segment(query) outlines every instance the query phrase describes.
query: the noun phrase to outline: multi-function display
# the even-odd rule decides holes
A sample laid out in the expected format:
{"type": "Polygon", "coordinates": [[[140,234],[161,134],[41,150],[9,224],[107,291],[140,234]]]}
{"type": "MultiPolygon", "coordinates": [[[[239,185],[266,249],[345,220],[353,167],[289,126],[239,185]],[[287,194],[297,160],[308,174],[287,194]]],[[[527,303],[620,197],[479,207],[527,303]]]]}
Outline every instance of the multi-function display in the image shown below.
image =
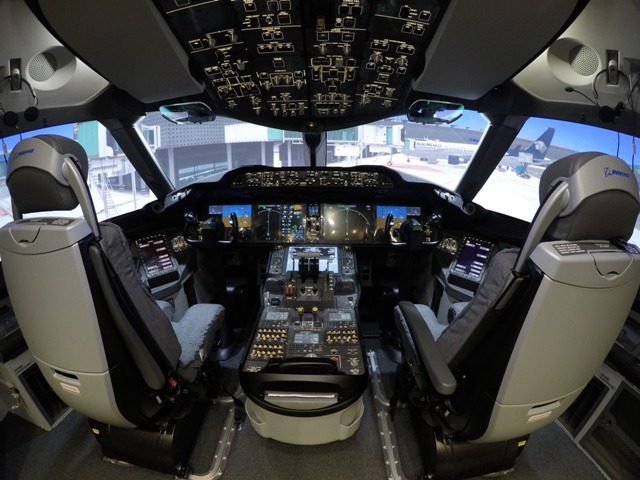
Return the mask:
{"type": "Polygon", "coordinates": [[[289,247],[286,270],[289,271],[297,271],[300,260],[306,257],[313,257],[318,259],[319,271],[329,271],[334,273],[338,273],[338,266],[337,247],[333,246],[301,246],[297,247],[289,247]]]}
{"type": "Polygon", "coordinates": [[[252,205],[210,205],[208,211],[209,216],[214,217],[216,216],[222,220],[226,228],[232,228],[231,215],[235,213],[238,224],[238,228],[243,229],[251,228],[252,224],[252,205]]]}
{"type": "Polygon", "coordinates": [[[376,229],[384,229],[388,216],[391,215],[392,223],[392,228],[398,229],[406,219],[411,217],[418,218],[421,214],[421,207],[395,206],[376,206],[376,229]]]}

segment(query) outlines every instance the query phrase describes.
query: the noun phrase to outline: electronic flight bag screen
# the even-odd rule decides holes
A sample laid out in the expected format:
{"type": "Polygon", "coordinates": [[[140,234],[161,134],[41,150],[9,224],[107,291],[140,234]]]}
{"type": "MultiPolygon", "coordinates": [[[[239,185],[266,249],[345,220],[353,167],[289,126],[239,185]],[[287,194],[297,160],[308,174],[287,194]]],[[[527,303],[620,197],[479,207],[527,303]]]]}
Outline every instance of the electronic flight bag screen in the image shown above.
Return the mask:
{"type": "Polygon", "coordinates": [[[457,276],[476,282],[480,281],[486,268],[492,252],[493,245],[489,242],[472,238],[465,238],[464,243],[457,259],[452,266],[451,273],[457,276]]]}
{"type": "Polygon", "coordinates": [[[146,275],[149,279],[172,273],[177,271],[177,263],[173,256],[166,238],[162,235],[155,235],[136,240],[136,246],[146,275]]]}

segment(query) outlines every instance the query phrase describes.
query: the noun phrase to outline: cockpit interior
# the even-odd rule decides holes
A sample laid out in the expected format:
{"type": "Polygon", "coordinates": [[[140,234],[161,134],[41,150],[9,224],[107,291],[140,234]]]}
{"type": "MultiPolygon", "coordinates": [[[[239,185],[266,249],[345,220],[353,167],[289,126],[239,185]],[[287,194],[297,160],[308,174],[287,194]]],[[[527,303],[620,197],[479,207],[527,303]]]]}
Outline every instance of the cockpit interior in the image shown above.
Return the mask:
{"type": "Polygon", "coordinates": [[[472,0],[2,0],[0,12],[0,478],[266,480],[333,479],[453,480],[497,476],[514,479],[633,479],[640,473],[640,228],[639,166],[635,163],[640,94],[640,4],[635,0],[496,1],[472,0]]]}

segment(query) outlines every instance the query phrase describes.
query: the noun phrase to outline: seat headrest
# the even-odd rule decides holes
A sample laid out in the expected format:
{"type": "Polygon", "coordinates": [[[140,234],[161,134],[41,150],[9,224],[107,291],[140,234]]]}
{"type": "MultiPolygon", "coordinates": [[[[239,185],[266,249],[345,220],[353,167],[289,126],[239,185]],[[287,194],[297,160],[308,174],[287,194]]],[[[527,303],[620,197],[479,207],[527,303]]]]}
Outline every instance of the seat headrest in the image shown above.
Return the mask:
{"type": "Polygon", "coordinates": [[[568,185],[568,196],[558,216],[547,229],[547,233],[551,238],[559,240],[577,240],[622,238],[628,240],[632,234],[640,207],[640,200],[638,194],[638,183],[632,170],[626,163],[617,157],[597,152],[586,152],[569,155],[555,162],[546,168],[540,179],[539,194],[541,205],[545,200],[549,192],[563,181],[568,185]]]}
{"type": "Polygon", "coordinates": [[[9,161],[9,168],[6,181],[15,209],[21,214],[45,211],[64,210],[71,210],[78,206],[79,201],[69,183],[64,160],[69,157],[76,165],[85,183],[88,175],[88,159],[86,153],[81,145],[71,139],[57,135],[42,135],[20,141],[12,151],[9,161]]]}

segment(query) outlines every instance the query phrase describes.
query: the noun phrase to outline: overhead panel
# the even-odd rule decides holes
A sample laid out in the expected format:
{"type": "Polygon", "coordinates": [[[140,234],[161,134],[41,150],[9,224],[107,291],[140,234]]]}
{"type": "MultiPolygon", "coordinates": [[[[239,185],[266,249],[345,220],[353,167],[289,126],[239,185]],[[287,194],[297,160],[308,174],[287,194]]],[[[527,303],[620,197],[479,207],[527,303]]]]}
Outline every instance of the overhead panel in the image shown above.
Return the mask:
{"type": "Polygon", "coordinates": [[[425,50],[447,2],[435,0],[417,0],[374,2],[357,0],[159,0],[155,2],[194,63],[212,87],[217,109],[222,113],[243,117],[297,119],[301,121],[300,128],[312,127],[315,119],[345,118],[353,115],[388,116],[398,112],[411,89],[411,80],[422,72],[425,50]]]}

